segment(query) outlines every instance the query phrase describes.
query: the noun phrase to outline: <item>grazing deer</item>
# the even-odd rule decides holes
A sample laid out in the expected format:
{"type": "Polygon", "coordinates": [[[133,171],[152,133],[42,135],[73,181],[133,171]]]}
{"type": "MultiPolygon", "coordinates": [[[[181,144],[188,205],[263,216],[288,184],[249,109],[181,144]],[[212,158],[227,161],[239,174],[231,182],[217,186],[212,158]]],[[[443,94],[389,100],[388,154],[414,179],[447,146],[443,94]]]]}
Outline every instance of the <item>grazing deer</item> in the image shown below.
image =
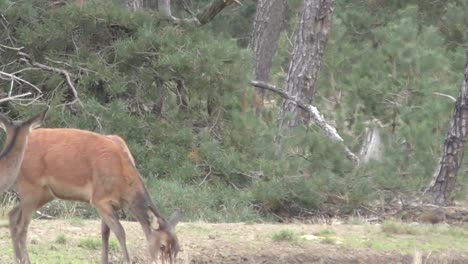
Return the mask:
{"type": "Polygon", "coordinates": [[[114,232],[119,242],[123,255],[123,263],[130,263],[126,242],[125,232],[116,214],[116,209],[128,209],[136,218],[141,225],[149,245],[150,258],[153,264],[157,262],[158,252],[163,263],[167,261],[171,263],[175,262],[179,248],[178,238],[175,233],[175,229],[180,217],[180,213],[177,209],[168,220],[163,217],[158,209],[153,203],[144,184],[142,179],[135,166],[134,160],[124,140],[116,135],[106,136],[87,131],[74,129],[38,129],[32,131],[18,178],[17,185],[20,196],[20,204],[9,213],[11,234],[17,262],[22,264],[30,263],[26,245],[27,230],[33,213],[42,206],[55,198],[87,202],[94,206],[101,217],[102,239],[102,263],[108,264],[108,245],[110,230],[114,232]]]}
{"type": "Polygon", "coordinates": [[[25,150],[31,130],[41,125],[45,117],[47,111],[45,111],[37,115],[24,122],[18,121],[12,121],[6,117],[0,114],[0,127],[5,130],[7,136],[5,141],[3,150],[0,154],[0,194],[8,190],[14,183],[17,179],[18,174],[20,170],[20,166],[23,160],[25,150]]]}

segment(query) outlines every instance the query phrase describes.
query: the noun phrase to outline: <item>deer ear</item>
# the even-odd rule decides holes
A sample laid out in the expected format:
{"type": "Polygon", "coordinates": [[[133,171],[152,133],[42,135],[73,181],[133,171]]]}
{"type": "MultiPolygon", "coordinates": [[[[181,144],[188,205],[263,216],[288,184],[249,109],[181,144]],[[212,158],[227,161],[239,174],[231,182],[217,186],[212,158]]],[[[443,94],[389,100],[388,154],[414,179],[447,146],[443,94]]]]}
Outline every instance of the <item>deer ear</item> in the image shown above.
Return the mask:
{"type": "Polygon", "coordinates": [[[10,119],[9,119],[3,115],[0,114],[0,128],[1,128],[6,131],[8,125],[9,126],[11,123],[10,119]]]}
{"type": "Polygon", "coordinates": [[[147,212],[150,224],[151,229],[155,230],[159,230],[160,228],[160,224],[157,217],[156,217],[151,209],[148,209],[147,212]]]}
{"type": "Polygon", "coordinates": [[[35,128],[40,127],[45,119],[46,116],[49,109],[48,107],[46,110],[41,113],[36,115],[25,122],[26,123],[30,125],[30,128],[31,130],[35,128]]]}
{"type": "Polygon", "coordinates": [[[179,223],[181,216],[181,212],[180,208],[177,208],[172,214],[169,219],[169,223],[172,228],[176,228],[174,227],[179,223]]]}

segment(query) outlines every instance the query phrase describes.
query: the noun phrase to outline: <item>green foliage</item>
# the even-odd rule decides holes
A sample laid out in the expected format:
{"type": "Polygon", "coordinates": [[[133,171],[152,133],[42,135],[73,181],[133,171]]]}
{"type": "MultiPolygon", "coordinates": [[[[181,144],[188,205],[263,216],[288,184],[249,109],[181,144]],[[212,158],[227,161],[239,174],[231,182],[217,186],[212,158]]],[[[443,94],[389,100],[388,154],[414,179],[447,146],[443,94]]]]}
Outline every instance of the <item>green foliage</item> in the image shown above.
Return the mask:
{"type": "Polygon", "coordinates": [[[315,234],[315,235],[320,236],[332,236],[336,235],[336,232],[332,230],[328,229],[324,229],[322,230],[321,230],[316,233],[315,234]]]}
{"type": "MultiPolygon", "coordinates": [[[[362,186],[368,194],[377,189],[391,190],[390,196],[394,196],[394,192],[412,193],[424,187],[429,181],[440,151],[440,146],[445,136],[453,105],[450,101],[433,93],[440,93],[454,96],[458,93],[460,76],[463,69],[459,63],[465,60],[458,55],[457,60],[451,59],[455,54],[445,48],[444,37],[436,26],[421,21],[421,10],[417,6],[405,5],[391,14],[391,19],[381,16],[371,18],[359,11],[361,18],[354,17],[357,9],[351,8],[347,13],[338,10],[325,58],[325,67],[320,80],[318,102],[320,109],[329,109],[330,119],[336,120],[339,131],[348,131],[355,135],[361,134],[365,127],[384,126],[381,130],[385,146],[385,159],[379,163],[372,163],[360,169],[355,176],[366,181],[362,186]],[[353,33],[348,30],[350,21],[355,21],[362,18],[362,25],[358,24],[362,31],[353,33]],[[373,19],[382,21],[377,26],[372,24],[373,19]]],[[[376,9],[375,12],[382,12],[390,7],[386,5],[385,9],[376,9]]],[[[362,201],[366,197],[355,197],[362,201]]]]}
{"type": "Polygon", "coordinates": [[[115,252],[119,251],[120,247],[117,241],[115,240],[109,240],[109,249],[111,252],[115,252]]]}
{"type": "MultiPolygon", "coordinates": [[[[86,238],[82,238],[84,239],[80,239],[78,243],[78,247],[89,250],[98,250],[102,248],[102,243],[101,239],[96,239],[86,238]]],[[[113,240],[109,240],[109,250],[112,251],[117,251],[119,250],[119,246],[117,241],[113,240]]]]}
{"type": "Polygon", "coordinates": [[[181,183],[175,179],[169,180],[161,180],[148,182],[147,184],[151,193],[155,194],[153,197],[156,203],[165,213],[164,215],[169,216],[176,207],[182,210],[182,219],[197,219],[212,222],[226,222],[255,221],[260,218],[257,212],[250,205],[247,195],[240,193],[231,187],[220,184],[210,184],[206,182],[201,185],[197,184],[192,185],[181,183]]]}
{"type": "Polygon", "coordinates": [[[456,240],[461,239],[467,235],[468,229],[461,227],[451,227],[444,225],[411,225],[405,224],[401,222],[393,220],[389,220],[384,222],[381,226],[381,232],[387,235],[415,235],[413,236],[422,235],[430,235],[445,236],[456,240]]]}
{"type": "Polygon", "coordinates": [[[384,222],[381,227],[381,231],[387,235],[402,234],[416,235],[419,234],[419,229],[416,228],[409,225],[404,224],[400,222],[399,222],[391,220],[384,222]]]}
{"type": "Polygon", "coordinates": [[[55,240],[55,243],[63,245],[66,244],[67,240],[65,236],[66,235],[61,234],[57,236],[55,240]]]}
{"type": "MultiPolygon", "coordinates": [[[[380,127],[385,148],[385,158],[380,162],[372,162],[356,170],[344,156],[343,146],[332,142],[313,126],[281,131],[276,128],[276,116],[280,99],[259,118],[251,107],[253,91],[248,83],[252,74],[250,52],[245,48],[256,5],[255,1],[244,1],[244,6],[233,5],[209,24],[202,27],[169,24],[151,10],[132,12],[124,9],[115,1],[89,1],[81,11],[72,4],[51,8],[47,0],[19,0],[14,3],[0,0],[0,11],[11,27],[0,31],[0,44],[21,47],[38,62],[68,70],[72,75],[82,106],[63,106],[71,97],[62,75],[42,70],[23,70],[20,76],[42,89],[43,97],[38,101],[52,105],[45,127],[74,127],[106,134],[117,134],[126,139],[143,177],[157,205],[168,215],[175,208],[182,208],[184,220],[231,221],[253,221],[323,212],[352,213],[363,205],[373,203],[377,198],[392,201],[396,193],[411,194],[419,191],[428,183],[438,157],[453,106],[452,102],[434,93],[456,96],[463,71],[464,55],[461,44],[467,41],[465,16],[468,5],[462,1],[367,1],[338,1],[314,103],[334,125],[354,152],[358,152],[361,145],[363,132],[367,127],[380,127]],[[180,105],[180,92],[186,87],[187,110],[180,105]],[[285,135],[279,144],[274,141],[278,134],[285,135]],[[431,17],[441,17],[436,22],[431,17]]],[[[272,79],[280,88],[285,80],[293,41],[291,35],[297,23],[302,1],[289,1],[290,9],[273,68],[272,79]]],[[[12,117],[25,118],[42,109],[42,105],[24,107],[18,104],[2,103],[0,107],[12,117]]],[[[15,72],[25,68],[24,64],[12,63],[17,57],[15,50],[1,50],[0,63],[4,72],[15,72]]],[[[51,203],[48,214],[72,216],[76,206],[66,203],[51,203]]],[[[17,83],[14,93],[33,91],[30,86],[17,83]]],[[[174,2],[174,13],[180,17],[186,16],[179,2],[174,2]]],[[[1,81],[0,95],[9,93],[10,82],[1,81]]],[[[191,1],[191,9],[198,10],[209,1],[191,1]]],[[[461,182],[458,197],[462,199],[468,184],[461,182]]],[[[96,214],[85,206],[86,216],[96,214]]]]}
{"type": "Polygon", "coordinates": [[[278,242],[283,241],[288,242],[291,244],[298,244],[299,242],[299,237],[297,233],[291,230],[289,230],[285,229],[275,233],[272,236],[272,240],[278,242]]]}
{"type": "Polygon", "coordinates": [[[79,244],[78,242],[78,247],[79,247],[90,250],[97,250],[101,248],[102,247],[102,243],[101,240],[95,239],[91,239],[88,238],[84,239],[80,239],[79,244]]]}
{"type": "Polygon", "coordinates": [[[84,225],[83,219],[82,218],[78,218],[74,217],[75,218],[71,218],[69,221],[71,226],[73,226],[80,227],[84,225]]]}
{"type": "Polygon", "coordinates": [[[331,245],[336,244],[337,240],[336,238],[332,237],[324,237],[321,241],[322,244],[329,244],[331,245]]]}
{"type": "Polygon", "coordinates": [[[463,43],[466,43],[468,40],[468,34],[465,30],[468,24],[468,22],[466,19],[466,14],[468,11],[468,3],[465,1],[450,1],[447,5],[445,13],[441,20],[441,24],[440,29],[444,36],[446,40],[448,47],[453,49],[462,48],[459,52],[463,52],[463,43]]]}

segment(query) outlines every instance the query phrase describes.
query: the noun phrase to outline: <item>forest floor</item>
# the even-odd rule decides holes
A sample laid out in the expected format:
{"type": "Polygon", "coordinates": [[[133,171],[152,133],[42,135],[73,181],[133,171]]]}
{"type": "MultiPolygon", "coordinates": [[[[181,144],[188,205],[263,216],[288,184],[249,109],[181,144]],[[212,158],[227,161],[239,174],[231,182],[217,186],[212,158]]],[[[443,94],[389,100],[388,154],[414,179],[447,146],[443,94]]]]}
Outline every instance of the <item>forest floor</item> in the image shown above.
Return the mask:
{"type": "MultiPolygon", "coordinates": [[[[468,227],[454,227],[443,224],[439,225],[404,224],[397,222],[391,222],[378,225],[354,224],[337,224],[325,225],[296,223],[292,224],[264,224],[252,223],[214,224],[199,222],[180,223],[177,230],[183,250],[179,255],[179,263],[332,263],[468,263],[468,227]]],[[[33,263],[100,263],[100,222],[95,220],[68,219],[70,220],[33,220],[29,230],[29,251],[33,263]]],[[[146,263],[147,253],[146,243],[139,225],[133,222],[123,222],[127,235],[127,242],[133,263],[146,263]]],[[[6,220],[0,220],[0,263],[4,264],[13,263],[13,252],[6,220]]],[[[120,250],[113,234],[111,240],[111,263],[120,263],[121,257],[120,250]]]]}

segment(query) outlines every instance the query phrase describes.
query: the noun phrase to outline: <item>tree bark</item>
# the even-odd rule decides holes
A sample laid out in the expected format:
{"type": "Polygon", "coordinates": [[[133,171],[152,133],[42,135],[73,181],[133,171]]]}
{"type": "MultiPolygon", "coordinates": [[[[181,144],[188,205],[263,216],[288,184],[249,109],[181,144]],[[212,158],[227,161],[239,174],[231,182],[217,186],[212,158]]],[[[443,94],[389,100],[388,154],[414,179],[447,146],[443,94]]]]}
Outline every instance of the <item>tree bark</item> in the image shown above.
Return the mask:
{"type": "MultiPolygon", "coordinates": [[[[286,0],[258,0],[255,18],[249,44],[249,47],[252,51],[254,59],[255,79],[259,81],[269,82],[270,78],[270,73],[274,56],[276,52],[279,39],[285,15],[287,5],[286,0]]],[[[260,88],[256,88],[256,91],[258,98],[256,106],[257,112],[263,108],[265,90],[260,88]]]]}
{"type": "Polygon", "coordinates": [[[171,8],[171,0],[158,0],[158,9],[161,14],[166,18],[170,19],[174,18],[172,17],[171,8]]]}
{"type": "Polygon", "coordinates": [[[450,204],[451,200],[451,195],[455,186],[457,174],[462,162],[464,154],[464,145],[468,135],[468,53],[467,51],[464,73],[464,79],[460,91],[460,93],[456,100],[451,126],[448,132],[445,140],[442,154],[435,171],[431,182],[424,193],[425,198],[431,203],[442,205],[450,204]]]}
{"type": "Polygon", "coordinates": [[[382,162],[384,155],[384,146],[380,134],[380,129],[376,127],[373,128],[366,128],[364,134],[364,138],[362,146],[359,155],[360,160],[363,164],[367,163],[371,160],[382,162]]]}
{"type": "MultiPolygon", "coordinates": [[[[286,92],[298,100],[301,100],[308,104],[311,104],[315,91],[315,86],[321,69],[324,50],[328,37],[331,26],[334,2],[334,0],[304,0],[303,12],[295,39],[295,45],[286,83],[286,92]]],[[[290,128],[304,123],[308,123],[310,119],[309,113],[298,108],[296,104],[289,100],[283,100],[281,108],[278,117],[278,125],[280,129],[284,126],[285,118],[287,113],[293,113],[292,119],[287,123],[290,128]]]]}
{"type": "Polygon", "coordinates": [[[204,8],[198,13],[197,13],[196,17],[201,25],[203,25],[209,22],[219,13],[226,7],[237,1],[233,0],[214,0],[204,8]]]}

